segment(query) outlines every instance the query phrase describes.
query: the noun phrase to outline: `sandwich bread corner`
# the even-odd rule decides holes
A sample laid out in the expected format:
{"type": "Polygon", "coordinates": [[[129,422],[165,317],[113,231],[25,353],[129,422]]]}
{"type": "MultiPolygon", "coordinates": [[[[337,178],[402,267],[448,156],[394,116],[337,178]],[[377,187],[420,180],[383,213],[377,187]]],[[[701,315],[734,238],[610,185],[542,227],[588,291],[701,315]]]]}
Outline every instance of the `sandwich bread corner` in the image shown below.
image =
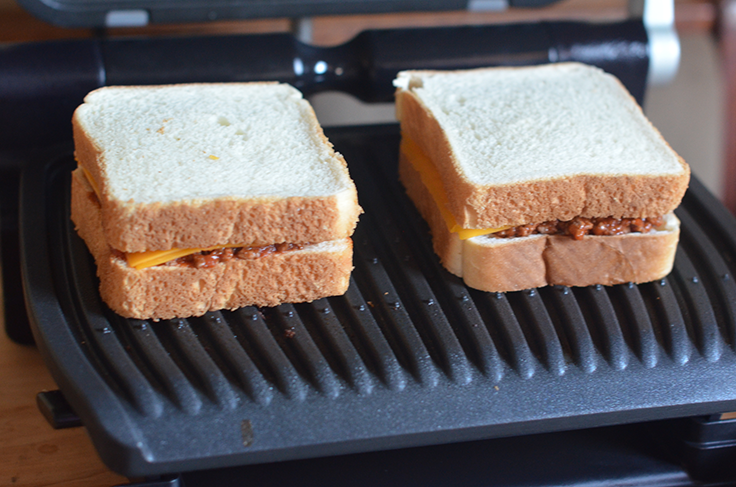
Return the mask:
{"type": "Polygon", "coordinates": [[[113,311],[125,317],[155,320],[197,316],[214,310],[304,302],[345,293],[352,269],[352,235],[360,212],[356,188],[348,173],[346,162],[327,140],[308,102],[291,86],[275,83],[227,83],[156,86],[108,87],[91,92],[73,116],[75,155],[79,167],[73,172],[71,218],[96,261],[101,297],[113,311]]]}
{"type": "Polygon", "coordinates": [[[688,186],[690,169],[645,117],[640,107],[616,78],[594,67],[573,62],[531,67],[482,69],[459,71],[408,71],[399,73],[395,81],[397,112],[402,134],[398,175],[415,205],[430,226],[434,248],[444,266],[471,286],[484,291],[503,292],[552,285],[580,286],[646,282],[662,278],[671,271],[679,235],[679,222],[672,211],[678,206],[688,186]]]}

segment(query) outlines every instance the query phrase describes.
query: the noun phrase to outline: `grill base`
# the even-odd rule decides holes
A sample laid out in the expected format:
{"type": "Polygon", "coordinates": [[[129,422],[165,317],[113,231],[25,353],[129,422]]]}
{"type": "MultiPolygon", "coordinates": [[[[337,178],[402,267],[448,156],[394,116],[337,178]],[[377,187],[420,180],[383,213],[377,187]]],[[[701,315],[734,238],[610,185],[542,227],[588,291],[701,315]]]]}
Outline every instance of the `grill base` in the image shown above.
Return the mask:
{"type": "Polygon", "coordinates": [[[102,458],[112,469],[131,477],[568,430],[736,410],[734,327],[736,323],[736,222],[695,179],[679,211],[683,234],[673,273],[662,281],[640,285],[581,288],[552,287],[506,294],[474,292],[442,268],[432,250],[428,229],[397,182],[398,126],[333,129],[326,134],[348,161],[365,212],[355,234],[355,269],[347,295],[304,304],[211,313],[199,318],[153,322],[121,319],[100,302],[93,261],[69,222],[69,174],[74,165],[70,147],[30,168],[23,175],[21,202],[22,265],[27,301],[36,340],[57,383],[87,428],[102,458]]]}

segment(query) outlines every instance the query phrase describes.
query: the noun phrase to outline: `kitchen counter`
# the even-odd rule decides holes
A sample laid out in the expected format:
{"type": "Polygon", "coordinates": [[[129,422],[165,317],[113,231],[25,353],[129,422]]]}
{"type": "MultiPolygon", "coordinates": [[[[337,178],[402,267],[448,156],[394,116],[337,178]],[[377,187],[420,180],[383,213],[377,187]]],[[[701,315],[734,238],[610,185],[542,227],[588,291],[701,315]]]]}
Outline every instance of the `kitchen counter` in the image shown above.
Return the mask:
{"type": "Polygon", "coordinates": [[[129,483],[126,478],[116,474],[103,465],[83,427],[54,430],[42,415],[36,405],[36,394],[41,391],[57,389],[36,347],[19,345],[11,341],[4,332],[4,326],[0,335],[0,486],[110,486],[129,483]]]}

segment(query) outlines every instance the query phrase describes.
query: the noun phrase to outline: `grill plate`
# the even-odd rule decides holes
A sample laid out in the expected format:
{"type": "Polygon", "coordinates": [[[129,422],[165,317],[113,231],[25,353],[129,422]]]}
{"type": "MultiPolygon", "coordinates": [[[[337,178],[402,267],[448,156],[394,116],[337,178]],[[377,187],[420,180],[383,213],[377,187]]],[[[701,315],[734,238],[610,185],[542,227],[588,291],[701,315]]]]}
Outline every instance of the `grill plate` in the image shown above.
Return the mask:
{"type": "Polygon", "coordinates": [[[303,304],[210,313],[200,318],[154,322],[121,319],[99,300],[94,263],[69,219],[69,175],[75,164],[69,146],[29,167],[23,176],[21,202],[22,265],[27,303],[37,343],[58,385],[81,418],[106,465],[125,475],[138,476],[569,429],[736,410],[736,357],[734,353],[736,314],[736,222],[696,179],[678,212],[683,228],[673,274],[662,281],[640,285],[580,288],[553,287],[506,294],[484,293],[469,289],[442,268],[432,250],[428,229],[397,182],[398,127],[390,126],[329,129],[326,134],[348,161],[365,212],[355,234],[355,269],[347,295],[303,304]]]}

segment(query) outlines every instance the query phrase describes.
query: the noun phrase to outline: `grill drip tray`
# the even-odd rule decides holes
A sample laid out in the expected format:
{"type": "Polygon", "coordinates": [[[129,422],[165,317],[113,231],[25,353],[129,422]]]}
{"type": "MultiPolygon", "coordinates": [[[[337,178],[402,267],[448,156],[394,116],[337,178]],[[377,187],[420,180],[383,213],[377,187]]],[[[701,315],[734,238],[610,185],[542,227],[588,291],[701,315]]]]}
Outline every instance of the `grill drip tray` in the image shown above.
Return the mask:
{"type": "Polygon", "coordinates": [[[389,126],[334,129],[327,134],[347,160],[365,212],[355,234],[355,269],[347,295],[303,304],[210,313],[200,318],[154,322],[121,319],[104,306],[98,295],[94,264],[69,219],[69,175],[75,164],[69,147],[29,168],[23,176],[21,203],[22,264],[27,301],[36,340],[59,387],[81,418],[106,465],[125,475],[138,476],[578,428],[736,410],[736,329],[736,222],[696,179],[681,206],[682,236],[673,273],[662,281],[640,285],[580,288],[552,287],[505,294],[476,292],[443,270],[432,250],[428,229],[397,182],[398,127],[389,126]]]}

